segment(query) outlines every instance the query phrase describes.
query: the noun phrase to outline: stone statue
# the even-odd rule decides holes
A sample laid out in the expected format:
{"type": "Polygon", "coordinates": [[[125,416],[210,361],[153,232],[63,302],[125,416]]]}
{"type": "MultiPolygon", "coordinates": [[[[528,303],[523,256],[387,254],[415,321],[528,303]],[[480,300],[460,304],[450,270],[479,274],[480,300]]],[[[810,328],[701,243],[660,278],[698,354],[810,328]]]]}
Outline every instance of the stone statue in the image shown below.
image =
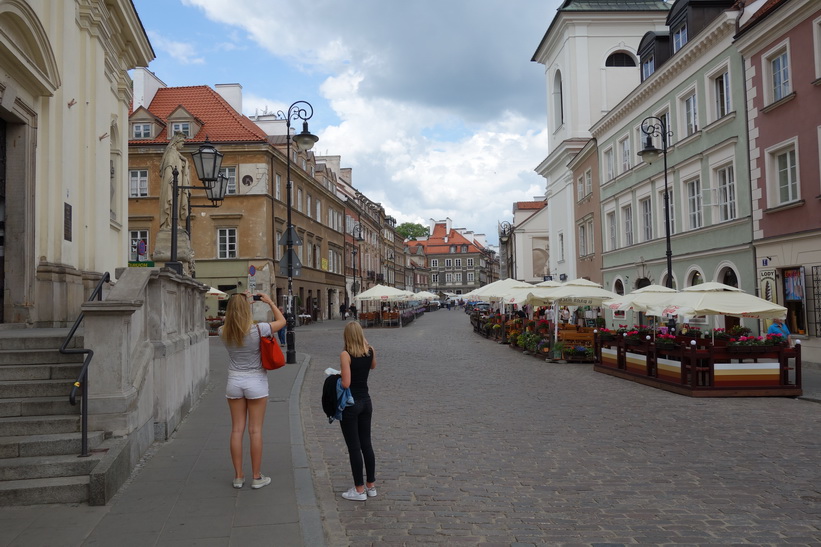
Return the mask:
{"type": "MultiPolygon", "coordinates": [[[[161,161],[160,172],[161,179],[160,196],[160,227],[156,241],[152,260],[159,262],[167,262],[171,260],[172,222],[173,192],[173,171],[177,170],[177,183],[178,187],[190,186],[189,161],[180,153],[186,137],[181,133],[176,133],[170,141],[165,150],[161,161]]],[[[188,216],[189,212],[188,199],[188,189],[181,191],[177,197],[178,201],[177,253],[176,259],[183,264],[184,272],[188,275],[192,275],[194,270],[194,255],[189,236],[184,227],[184,221],[188,216]]]]}
{"type": "MultiPolygon", "coordinates": [[[[173,172],[176,167],[178,173],[177,184],[181,187],[190,185],[190,178],[188,160],[180,153],[185,140],[184,134],[176,133],[171,139],[164,152],[160,166],[161,186],[160,203],[161,207],[160,218],[160,229],[171,229],[173,194],[173,172]]],[[[178,203],[179,221],[183,221],[188,215],[187,190],[177,195],[178,203]]]]}

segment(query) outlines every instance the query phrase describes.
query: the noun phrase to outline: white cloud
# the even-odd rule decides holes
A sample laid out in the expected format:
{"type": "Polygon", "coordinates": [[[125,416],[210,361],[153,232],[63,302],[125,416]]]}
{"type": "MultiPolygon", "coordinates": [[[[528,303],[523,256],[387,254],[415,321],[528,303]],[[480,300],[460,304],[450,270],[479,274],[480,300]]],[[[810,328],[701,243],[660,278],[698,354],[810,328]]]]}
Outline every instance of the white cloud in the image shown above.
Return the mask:
{"type": "Polygon", "coordinates": [[[204,58],[200,57],[196,55],[197,49],[195,46],[189,43],[174,41],[167,38],[154,31],[147,31],[151,43],[158,49],[167,53],[173,58],[183,64],[204,64],[204,58]]]}

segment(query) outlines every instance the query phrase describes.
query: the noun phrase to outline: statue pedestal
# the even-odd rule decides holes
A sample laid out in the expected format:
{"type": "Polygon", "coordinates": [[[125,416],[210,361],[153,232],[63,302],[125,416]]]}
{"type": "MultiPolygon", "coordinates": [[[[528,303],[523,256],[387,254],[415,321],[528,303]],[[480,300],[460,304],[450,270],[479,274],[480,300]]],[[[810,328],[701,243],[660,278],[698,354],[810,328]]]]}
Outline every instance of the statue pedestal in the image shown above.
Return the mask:
{"type": "MultiPolygon", "coordinates": [[[[177,260],[182,263],[186,274],[190,275],[193,270],[194,256],[188,233],[183,228],[178,228],[177,237],[177,260]]],[[[167,262],[171,261],[171,228],[164,228],[159,231],[152,259],[155,262],[167,262]]]]}

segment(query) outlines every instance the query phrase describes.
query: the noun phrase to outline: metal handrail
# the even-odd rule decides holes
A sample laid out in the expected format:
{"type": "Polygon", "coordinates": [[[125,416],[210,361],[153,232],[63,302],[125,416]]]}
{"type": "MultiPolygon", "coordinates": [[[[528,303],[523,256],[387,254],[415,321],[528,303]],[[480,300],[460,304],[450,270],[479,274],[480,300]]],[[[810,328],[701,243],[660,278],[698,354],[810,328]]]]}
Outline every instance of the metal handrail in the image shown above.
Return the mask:
{"type": "MultiPolygon", "coordinates": [[[[81,312],[69,332],[59,350],[61,354],[86,354],[79,376],[73,385],[69,395],[69,401],[71,405],[76,405],[76,396],[78,388],[82,388],[81,417],[81,453],[78,457],[86,457],[90,455],[88,449],[88,391],[87,378],[88,368],[93,357],[93,350],[84,348],[74,349],[66,349],[84,318],[84,313],[81,312]]],[[[110,275],[107,271],[102,277],[88,299],[88,301],[97,300],[102,300],[102,289],[104,284],[110,282],[110,275]]]]}

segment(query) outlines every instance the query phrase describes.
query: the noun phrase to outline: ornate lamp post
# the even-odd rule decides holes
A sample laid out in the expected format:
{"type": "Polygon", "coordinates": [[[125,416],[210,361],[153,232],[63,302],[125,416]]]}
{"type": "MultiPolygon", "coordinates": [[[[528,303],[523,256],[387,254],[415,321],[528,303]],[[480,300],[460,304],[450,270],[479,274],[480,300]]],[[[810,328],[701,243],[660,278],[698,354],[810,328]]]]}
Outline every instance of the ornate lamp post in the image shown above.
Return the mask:
{"type": "Polygon", "coordinates": [[[286,120],[286,130],[287,224],[286,231],[279,243],[286,245],[285,264],[285,270],[288,280],[288,291],[286,307],[287,328],[286,333],[286,363],[291,364],[296,363],[295,334],[296,315],[294,308],[293,287],[292,283],[294,275],[300,275],[301,265],[292,247],[303,244],[292,223],[292,191],[291,168],[291,143],[292,139],[298,150],[308,152],[319,139],[308,131],[308,120],[313,116],[313,109],[309,102],[303,101],[297,101],[292,103],[286,112],[278,111],[277,118],[286,120]],[[291,136],[291,120],[303,119],[303,131],[297,135],[291,136]]]}
{"type": "Polygon", "coordinates": [[[503,255],[504,261],[504,270],[505,278],[509,278],[509,250],[508,245],[513,229],[512,225],[508,221],[503,221],[499,226],[499,237],[500,243],[504,245],[504,251],[503,255]]]}
{"type": "Polygon", "coordinates": [[[637,154],[650,165],[663,153],[664,193],[665,227],[667,270],[667,280],[666,287],[673,288],[672,256],[671,243],[670,210],[668,183],[667,162],[668,140],[669,134],[665,119],[651,116],[643,120],[640,128],[646,137],[644,148],[637,154]],[[661,139],[662,149],[656,148],[652,140],[658,135],[661,139]]]}
{"type": "MultiPolygon", "coordinates": [[[[353,297],[355,298],[359,288],[358,282],[356,280],[358,272],[362,268],[358,268],[356,258],[359,250],[355,243],[359,243],[365,240],[362,234],[362,228],[360,223],[356,222],[353,226],[352,230],[352,234],[355,242],[352,250],[353,260],[353,269],[354,271],[352,287],[353,297]]],[[[360,261],[361,263],[361,256],[360,261]]]]}
{"type": "MultiPolygon", "coordinates": [[[[672,254],[671,245],[670,204],[668,185],[668,171],[667,164],[668,142],[671,133],[664,118],[651,116],[644,119],[641,124],[641,129],[646,137],[644,148],[637,154],[650,165],[658,158],[659,154],[663,154],[664,192],[665,227],[667,274],[666,287],[673,288],[672,254]],[[656,148],[652,140],[657,136],[661,138],[662,149],[656,148]]],[[[668,322],[668,326],[672,331],[675,327],[675,319],[671,316],[668,322]]]]}
{"type": "Polygon", "coordinates": [[[179,274],[183,274],[183,268],[177,257],[178,247],[179,201],[179,190],[205,190],[207,196],[212,202],[212,207],[219,207],[224,199],[227,188],[227,179],[219,175],[223,156],[209,141],[207,137],[205,141],[192,156],[198,177],[203,183],[203,187],[179,185],[178,180],[179,173],[175,166],[172,172],[172,200],[171,223],[171,240],[170,261],[165,265],[179,274]]]}

